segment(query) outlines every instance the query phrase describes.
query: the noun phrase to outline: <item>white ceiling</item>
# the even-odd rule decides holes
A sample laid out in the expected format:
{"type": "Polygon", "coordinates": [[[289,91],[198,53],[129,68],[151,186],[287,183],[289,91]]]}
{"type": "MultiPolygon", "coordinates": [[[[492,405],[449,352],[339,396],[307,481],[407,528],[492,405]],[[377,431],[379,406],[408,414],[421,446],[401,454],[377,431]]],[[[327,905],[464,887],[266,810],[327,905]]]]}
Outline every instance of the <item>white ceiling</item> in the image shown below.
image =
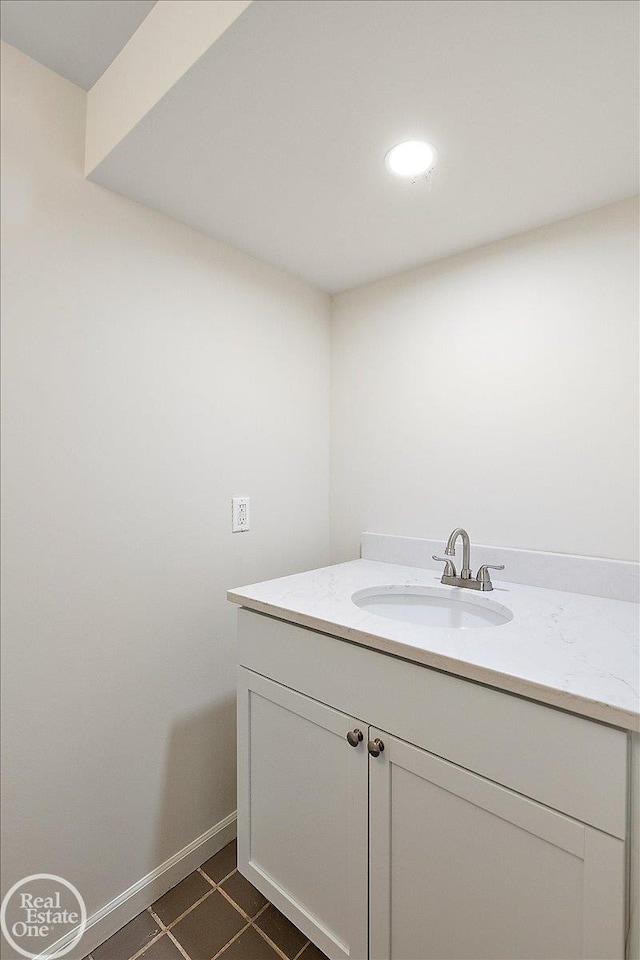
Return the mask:
{"type": "Polygon", "coordinates": [[[94,172],[92,179],[226,241],[332,292],[619,199],[637,191],[637,4],[623,0],[262,0],[254,3],[94,172]],[[439,158],[431,188],[393,178],[383,166],[384,155],[397,141],[424,137],[435,145],[439,158]]]}
{"type": "MultiPolygon", "coordinates": [[[[638,151],[637,4],[628,0],[256,0],[93,172],[90,178],[333,292],[590,209],[637,192],[638,151]],[[413,184],[392,177],[382,164],[386,151],[398,141],[417,138],[431,140],[440,155],[430,191],[425,181],[413,184]]],[[[133,5],[111,0],[119,8],[133,5]]]]}
{"type": "Polygon", "coordinates": [[[155,0],[1,0],[1,38],[28,55],[85,89],[89,89],[103,73],[142,22],[154,5],[155,0]]]}

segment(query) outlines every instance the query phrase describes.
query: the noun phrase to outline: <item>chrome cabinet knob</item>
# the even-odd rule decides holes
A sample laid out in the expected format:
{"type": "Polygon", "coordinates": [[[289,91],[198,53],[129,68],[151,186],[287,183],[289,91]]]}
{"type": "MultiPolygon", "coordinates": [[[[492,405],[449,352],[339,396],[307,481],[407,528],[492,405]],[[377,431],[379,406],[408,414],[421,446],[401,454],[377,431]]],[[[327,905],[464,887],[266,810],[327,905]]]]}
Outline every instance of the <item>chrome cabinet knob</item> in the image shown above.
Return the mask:
{"type": "Polygon", "coordinates": [[[359,743],[363,741],[363,735],[362,731],[357,728],[355,728],[347,733],[346,738],[351,747],[357,747],[359,743]]]}
{"type": "Polygon", "coordinates": [[[384,750],[384,744],[382,740],[378,738],[374,740],[368,742],[367,747],[369,754],[373,757],[378,757],[384,750]]]}

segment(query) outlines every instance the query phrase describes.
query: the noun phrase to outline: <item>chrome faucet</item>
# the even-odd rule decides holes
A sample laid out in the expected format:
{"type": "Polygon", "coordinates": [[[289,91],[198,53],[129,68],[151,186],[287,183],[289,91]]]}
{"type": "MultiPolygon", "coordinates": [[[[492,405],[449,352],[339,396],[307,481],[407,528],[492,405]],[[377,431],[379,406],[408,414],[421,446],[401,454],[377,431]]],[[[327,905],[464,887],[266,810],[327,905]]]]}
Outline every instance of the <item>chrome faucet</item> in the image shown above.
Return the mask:
{"type": "Polygon", "coordinates": [[[454,586],[482,591],[491,591],[493,587],[489,573],[489,569],[503,570],[505,565],[493,565],[485,564],[480,567],[475,579],[472,575],[470,563],[470,540],[467,531],[462,528],[456,528],[449,536],[445,549],[445,557],[439,557],[433,554],[433,559],[445,563],[445,567],[441,582],[446,585],[454,586]],[[455,566],[450,557],[455,557],[455,551],[456,543],[459,537],[462,539],[463,549],[462,568],[458,577],[455,566]]]}
{"type": "Polygon", "coordinates": [[[471,579],[472,575],[470,567],[470,539],[467,531],[462,528],[456,528],[449,536],[445,549],[445,555],[448,557],[455,556],[455,549],[458,536],[462,539],[463,550],[462,569],[459,576],[463,579],[471,579]]]}

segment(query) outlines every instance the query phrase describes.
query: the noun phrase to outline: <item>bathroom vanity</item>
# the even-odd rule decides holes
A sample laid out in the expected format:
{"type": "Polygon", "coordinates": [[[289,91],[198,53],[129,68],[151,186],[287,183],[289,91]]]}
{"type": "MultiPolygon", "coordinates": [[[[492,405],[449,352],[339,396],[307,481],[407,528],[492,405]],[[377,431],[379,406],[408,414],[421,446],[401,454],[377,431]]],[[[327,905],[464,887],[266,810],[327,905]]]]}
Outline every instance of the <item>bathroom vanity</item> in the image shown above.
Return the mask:
{"type": "Polygon", "coordinates": [[[435,594],[440,604],[469,602],[462,589],[441,586],[437,570],[365,559],[231,591],[228,598],[240,604],[238,650],[238,862],[240,870],[330,958],[425,960],[449,958],[624,958],[629,922],[630,806],[630,730],[638,730],[637,655],[637,607],[633,603],[501,581],[487,598],[472,598],[478,609],[503,610],[502,619],[468,627],[425,625],[373,612],[363,599],[404,590],[407,595],[435,594]]]}

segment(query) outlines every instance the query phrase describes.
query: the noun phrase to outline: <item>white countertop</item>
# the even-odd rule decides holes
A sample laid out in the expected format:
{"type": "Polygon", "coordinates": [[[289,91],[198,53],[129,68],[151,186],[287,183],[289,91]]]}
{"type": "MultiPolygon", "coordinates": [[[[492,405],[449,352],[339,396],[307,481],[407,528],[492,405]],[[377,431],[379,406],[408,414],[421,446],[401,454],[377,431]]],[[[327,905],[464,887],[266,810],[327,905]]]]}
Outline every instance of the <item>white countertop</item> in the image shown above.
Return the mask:
{"type": "MultiPolygon", "coordinates": [[[[513,612],[513,620],[500,626],[462,629],[425,627],[384,618],[354,605],[351,594],[366,587],[397,585],[439,586],[440,574],[431,570],[371,560],[357,560],[230,590],[227,599],[252,609],[374,649],[631,730],[640,730],[640,676],[639,607],[635,603],[497,581],[486,599],[503,604],[513,612]]],[[[481,600],[486,596],[458,588],[442,587],[460,598],[481,600]]]]}

